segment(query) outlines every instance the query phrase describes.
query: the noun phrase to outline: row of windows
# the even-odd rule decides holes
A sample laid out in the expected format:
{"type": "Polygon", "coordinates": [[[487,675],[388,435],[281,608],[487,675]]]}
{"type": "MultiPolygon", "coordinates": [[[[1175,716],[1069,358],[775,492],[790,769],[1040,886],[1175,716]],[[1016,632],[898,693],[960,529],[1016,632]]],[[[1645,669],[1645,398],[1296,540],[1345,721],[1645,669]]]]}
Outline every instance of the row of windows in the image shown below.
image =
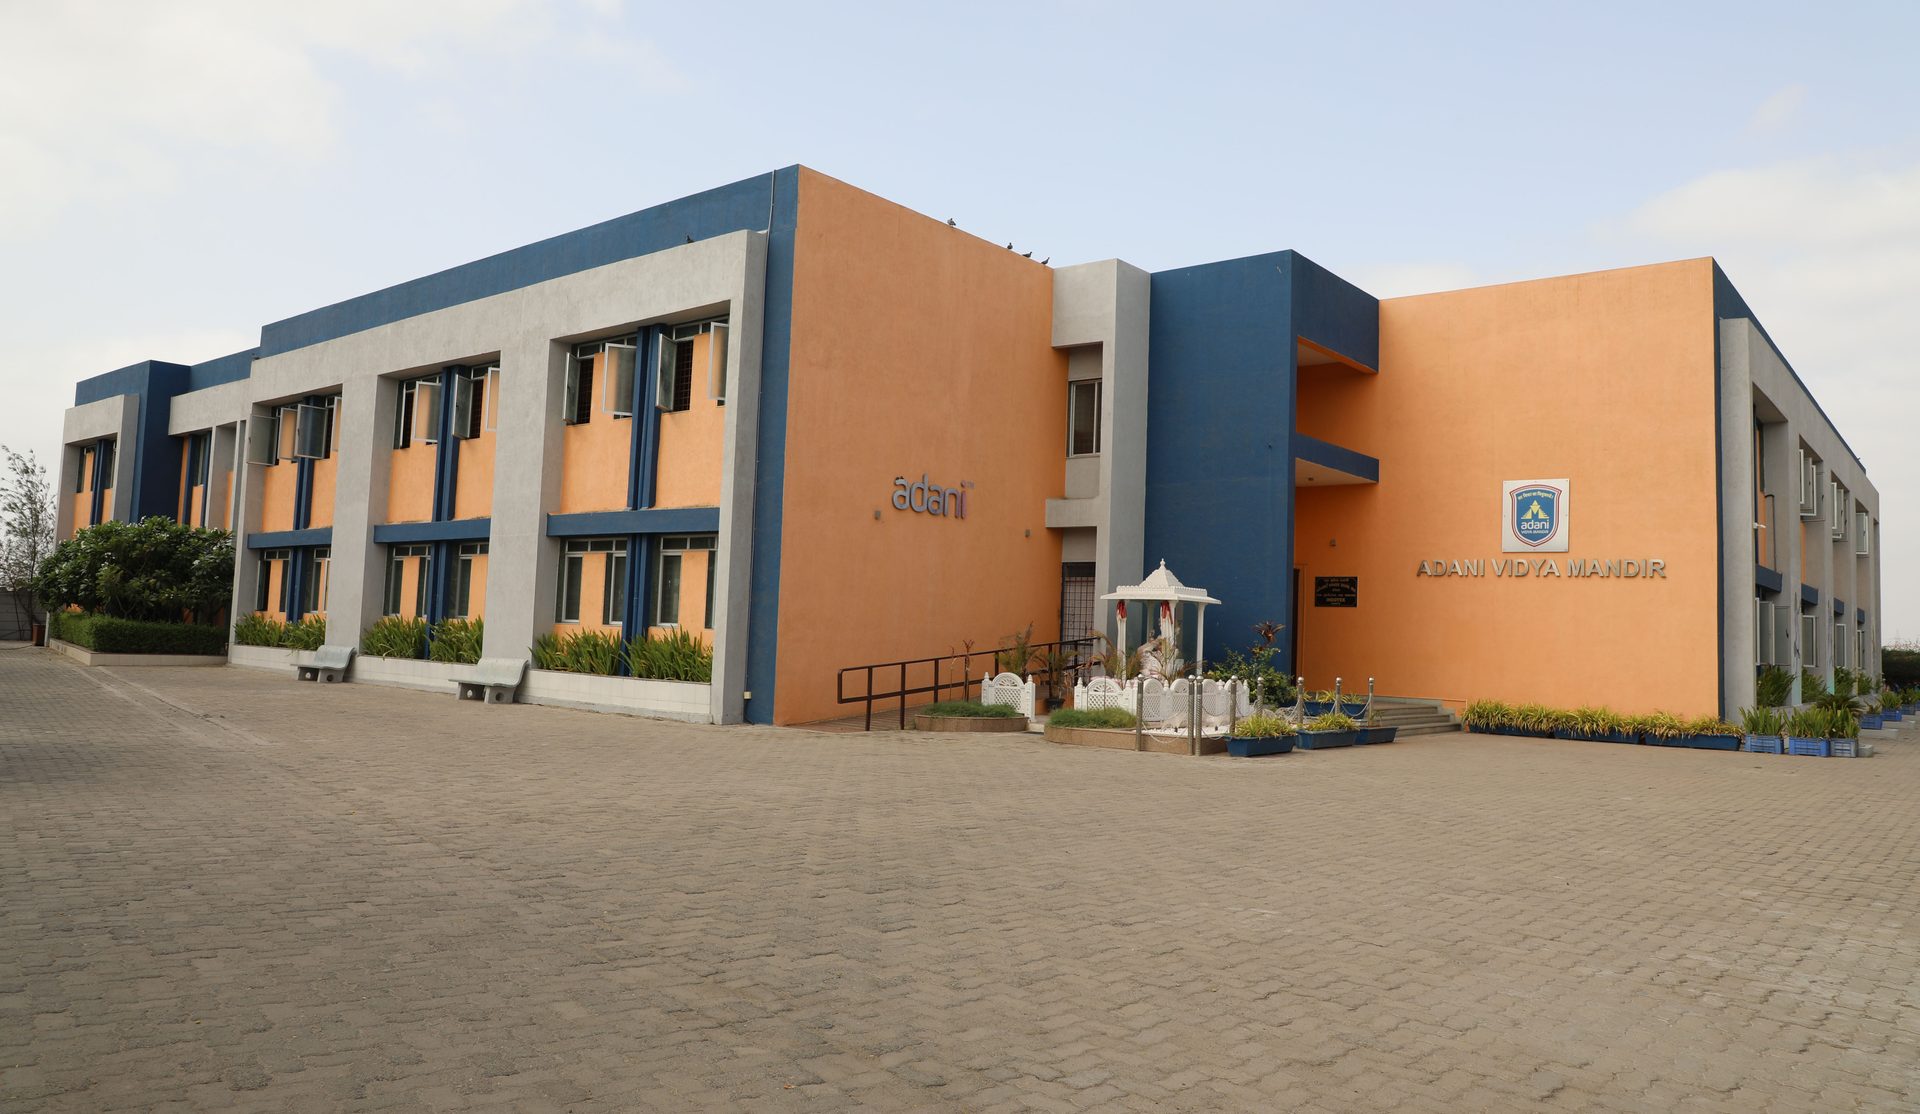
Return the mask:
{"type": "MultiPolygon", "coordinates": [[[[451,431],[455,439],[472,439],[497,428],[498,363],[492,363],[458,371],[452,379],[453,389],[451,431]]],[[[415,443],[434,444],[438,442],[441,419],[441,380],[435,375],[399,382],[392,444],[395,449],[405,449],[415,443]]]]}
{"type": "MultiPolygon", "coordinates": [[[[638,355],[638,333],[575,345],[569,354],[561,415],[566,424],[586,424],[593,418],[596,384],[601,395],[598,410],[616,419],[633,417],[638,355]]],[[[720,404],[725,402],[729,324],[724,318],[675,326],[664,335],[656,350],[656,408],[669,413],[691,409],[694,382],[696,337],[707,334],[707,376],[709,397],[720,404]]]]}
{"type": "MultiPolygon", "coordinates": [[[[418,567],[414,585],[412,615],[423,616],[428,613],[428,593],[433,574],[432,546],[424,544],[397,544],[389,547],[383,595],[383,614],[396,615],[401,613],[408,562],[418,561],[418,567]]],[[[446,616],[450,618],[469,618],[477,559],[489,553],[489,542],[463,542],[457,548],[449,586],[446,616]]]]}
{"type": "MultiPolygon", "coordinates": [[[[588,554],[603,553],[601,624],[622,625],[627,605],[628,541],[617,538],[593,539],[569,539],[564,546],[556,593],[556,621],[564,624],[581,622],[581,600],[588,554]]],[[[709,555],[705,563],[704,612],[699,622],[702,629],[712,629],[715,570],[711,555],[717,546],[714,535],[661,536],[658,559],[651,570],[649,625],[661,626],[683,626],[681,603],[684,559],[688,552],[706,551],[709,555]]]]}

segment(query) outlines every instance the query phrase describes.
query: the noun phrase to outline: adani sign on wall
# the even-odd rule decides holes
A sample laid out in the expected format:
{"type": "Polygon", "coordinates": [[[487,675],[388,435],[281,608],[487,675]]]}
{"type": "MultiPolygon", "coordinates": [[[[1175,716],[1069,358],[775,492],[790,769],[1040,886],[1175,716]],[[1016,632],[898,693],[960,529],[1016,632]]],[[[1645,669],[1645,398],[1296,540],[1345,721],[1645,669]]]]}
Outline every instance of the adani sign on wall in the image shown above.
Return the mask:
{"type": "Polygon", "coordinates": [[[1568,552],[1570,485],[1568,478],[1512,481],[1504,481],[1501,505],[1502,525],[1502,552],[1568,552]]]}

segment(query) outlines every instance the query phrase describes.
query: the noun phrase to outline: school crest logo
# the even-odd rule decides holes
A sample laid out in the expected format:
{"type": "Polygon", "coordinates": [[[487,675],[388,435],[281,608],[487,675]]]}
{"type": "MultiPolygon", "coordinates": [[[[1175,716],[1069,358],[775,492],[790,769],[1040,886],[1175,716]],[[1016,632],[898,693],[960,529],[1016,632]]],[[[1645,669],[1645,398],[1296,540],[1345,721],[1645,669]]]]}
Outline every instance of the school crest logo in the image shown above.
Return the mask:
{"type": "Polygon", "coordinates": [[[1568,545],[1569,482],[1563,479],[1508,481],[1503,484],[1502,516],[1503,552],[1567,552],[1568,545]]]}

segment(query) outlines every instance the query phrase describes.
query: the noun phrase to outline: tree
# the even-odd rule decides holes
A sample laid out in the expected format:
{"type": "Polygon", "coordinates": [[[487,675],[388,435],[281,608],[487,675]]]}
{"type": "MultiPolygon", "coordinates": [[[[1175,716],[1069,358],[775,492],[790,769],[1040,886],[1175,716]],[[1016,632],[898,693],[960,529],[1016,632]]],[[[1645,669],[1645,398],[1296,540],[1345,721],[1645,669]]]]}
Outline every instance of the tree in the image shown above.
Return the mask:
{"type": "Polygon", "coordinates": [[[185,526],[158,515],[136,523],[109,521],[77,532],[44,560],[29,586],[49,610],[71,606],[120,618],[178,622],[186,611],[203,621],[228,604],[235,560],[230,536],[226,531],[185,526]]]}
{"type": "Polygon", "coordinates": [[[0,453],[4,453],[4,472],[0,472],[0,591],[20,591],[26,589],[39,566],[54,549],[56,509],[43,467],[32,452],[23,455],[5,446],[0,446],[0,453]]]}

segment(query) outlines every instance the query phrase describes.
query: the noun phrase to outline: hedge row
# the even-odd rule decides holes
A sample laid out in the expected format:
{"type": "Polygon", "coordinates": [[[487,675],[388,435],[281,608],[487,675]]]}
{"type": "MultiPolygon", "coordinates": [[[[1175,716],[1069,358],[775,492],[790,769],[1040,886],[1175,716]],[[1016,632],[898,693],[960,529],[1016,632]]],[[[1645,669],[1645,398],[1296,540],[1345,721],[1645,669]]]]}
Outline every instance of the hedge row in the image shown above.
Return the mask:
{"type": "Polygon", "coordinates": [[[221,626],[143,621],[61,611],[50,612],[48,626],[51,637],[100,653],[206,655],[223,655],[227,646],[226,628],[221,626]]]}

